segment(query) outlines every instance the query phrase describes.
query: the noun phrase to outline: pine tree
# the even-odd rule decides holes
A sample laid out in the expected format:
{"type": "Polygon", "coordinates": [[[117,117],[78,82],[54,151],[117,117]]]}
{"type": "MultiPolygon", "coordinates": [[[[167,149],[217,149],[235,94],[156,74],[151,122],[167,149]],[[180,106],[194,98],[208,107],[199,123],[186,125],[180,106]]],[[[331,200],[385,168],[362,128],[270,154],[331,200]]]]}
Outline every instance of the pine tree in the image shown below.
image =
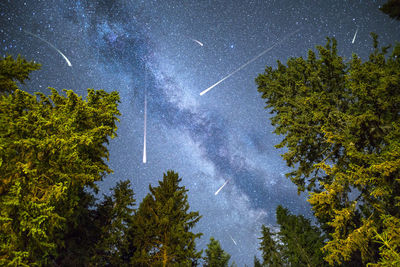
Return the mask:
{"type": "MultiPolygon", "coordinates": [[[[389,253],[387,246],[377,244],[380,235],[384,233],[397,240],[400,232],[397,223],[391,224],[396,228],[389,229],[384,220],[394,222],[400,218],[400,140],[400,44],[396,45],[388,57],[388,47],[378,48],[377,36],[373,34],[374,50],[368,60],[364,62],[355,54],[347,64],[337,54],[337,41],[329,39],[325,47],[318,46],[319,59],[310,49],[307,59],[299,58],[290,58],[286,66],[279,62],[277,69],[267,67],[265,73],[257,77],[258,89],[274,117],[270,119],[276,128],[275,133],[285,135],[284,140],[275,147],[281,148],[286,146],[288,150],[283,156],[288,166],[295,168],[288,176],[297,186],[299,192],[306,190],[311,192],[310,202],[315,215],[321,224],[329,239],[323,248],[326,253],[325,260],[331,264],[348,262],[358,266],[376,262],[389,253]]],[[[395,247],[395,252],[399,254],[399,248],[395,247]]]]}
{"type": "Polygon", "coordinates": [[[205,265],[203,266],[208,266],[212,267],[215,266],[228,267],[228,263],[229,261],[231,256],[222,249],[218,240],[216,240],[212,237],[210,238],[210,242],[207,246],[207,249],[205,250],[206,256],[204,259],[205,261],[205,265]]]}
{"type": "Polygon", "coordinates": [[[187,199],[187,191],[184,186],[179,186],[179,183],[182,179],[174,171],[168,171],[166,175],[164,172],[163,180],[159,182],[159,186],[155,187],[149,186],[150,192],[143,200],[139,206],[134,218],[134,222],[129,231],[130,239],[135,250],[130,262],[136,266],[189,266],[196,265],[198,260],[201,258],[202,251],[197,252],[195,248],[195,239],[201,237],[201,233],[195,234],[190,231],[195,225],[201,217],[198,212],[189,212],[189,205],[187,199]]]}
{"type": "Polygon", "coordinates": [[[79,216],[75,216],[80,203],[80,194],[84,188],[90,187],[96,190],[95,181],[100,181],[105,174],[112,172],[104,162],[109,154],[106,145],[109,137],[114,137],[117,128],[115,123],[119,114],[117,107],[119,97],[117,92],[108,93],[102,90],[96,91],[89,88],[87,99],[83,100],[70,90],[66,91],[66,96],[59,94],[53,87],[49,96],[39,93],[32,95],[18,89],[15,81],[23,82],[32,70],[38,69],[39,64],[29,63],[19,57],[16,62],[10,57],[0,60],[0,231],[0,265],[18,265],[22,266],[47,265],[57,256],[58,249],[64,245],[63,234],[68,224],[77,224],[79,216]]]}

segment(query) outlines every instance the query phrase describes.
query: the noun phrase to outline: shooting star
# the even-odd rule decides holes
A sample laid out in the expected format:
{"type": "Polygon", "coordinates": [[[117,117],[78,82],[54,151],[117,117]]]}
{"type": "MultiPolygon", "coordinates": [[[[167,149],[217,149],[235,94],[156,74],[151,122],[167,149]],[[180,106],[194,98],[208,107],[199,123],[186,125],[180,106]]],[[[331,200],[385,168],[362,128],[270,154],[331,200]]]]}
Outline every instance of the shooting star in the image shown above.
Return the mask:
{"type": "Polygon", "coordinates": [[[352,40],[352,44],[354,44],[357,34],[358,30],[358,28],[357,28],[353,38],[352,40]]]}
{"type": "Polygon", "coordinates": [[[190,39],[195,42],[201,46],[205,45],[201,42],[195,39],[190,39]]]}
{"type": "Polygon", "coordinates": [[[229,235],[234,244],[237,246],[237,243],[236,242],[230,234],[229,235]]]}
{"type": "Polygon", "coordinates": [[[65,55],[58,49],[53,45],[44,39],[30,32],[24,30],[24,32],[46,43],[51,47],[57,51],[65,60],[70,68],[71,66],[72,68],[72,64],[71,63],[65,55]]]}
{"type": "Polygon", "coordinates": [[[223,188],[230,180],[229,178],[226,182],[225,180],[225,182],[215,193],[216,196],[223,188]]]}
{"type": "Polygon", "coordinates": [[[259,58],[271,50],[275,47],[280,44],[287,38],[293,35],[299,31],[301,30],[301,28],[283,37],[282,40],[279,41],[274,44],[270,47],[265,50],[261,53],[244,64],[234,71],[223,78],[222,79],[200,93],[200,96],[204,95],[206,93],[219,84],[233,75],[245,67],[259,58]]]}
{"type": "Polygon", "coordinates": [[[145,94],[144,111],[144,137],[143,154],[143,163],[146,163],[147,161],[146,144],[147,127],[147,97],[145,94]]]}
{"type": "Polygon", "coordinates": [[[143,153],[143,163],[146,163],[147,161],[146,143],[147,129],[147,88],[146,75],[146,71],[145,74],[145,91],[144,108],[144,134],[143,153]]]}

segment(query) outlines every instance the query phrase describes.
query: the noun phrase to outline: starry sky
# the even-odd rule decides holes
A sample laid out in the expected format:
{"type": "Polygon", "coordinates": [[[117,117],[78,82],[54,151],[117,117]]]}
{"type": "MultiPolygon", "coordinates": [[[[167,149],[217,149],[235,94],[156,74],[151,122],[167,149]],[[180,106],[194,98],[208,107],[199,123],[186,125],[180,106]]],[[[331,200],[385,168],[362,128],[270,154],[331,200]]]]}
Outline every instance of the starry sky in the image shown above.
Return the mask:
{"type": "Polygon", "coordinates": [[[193,231],[205,233],[197,242],[198,249],[204,249],[211,235],[219,240],[223,248],[239,266],[252,265],[254,255],[261,256],[258,247],[261,224],[276,228],[275,209],[279,203],[294,213],[312,217],[310,206],[306,203],[307,194],[297,195],[297,188],[283,175],[289,171],[280,155],[286,150],[273,148],[283,138],[274,134],[264,102],[261,98],[254,80],[266,65],[275,67],[277,59],[285,63],[289,57],[304,57],[309,49],[325,44],[327,36],[337,38],[339,54],[348,60],[354,52],[365,60],[372,50],[372,40],[368,34],[375,31],[384,45],[400,41],[400,22],[392,20],[378,9],[385,1],[359,0],[268,0],[262,1],[240,0],[209,1],[179,0],[130,0],[102,0],[98,1],[54,0],[39,1],[1,0],[0,5],[0,54],[22,55],[42,64],[42,69],[31,74],[31,80],[21,87],[29,92],[40,91],[48,93],[48,85],[57,89],[71,89],[85,97],[87,88],[103,89],[107,91],[118,90],[121,98],[119,109],[122,114],[115,139],[109,143],[110,157],[109,166],[115,171],[100,183],[101,192],[107,194],[118,180],[131,179],[138,203],[148,192],[148,184],[156,186],[163,173],[170,169],[179,173],[183,185],[189,190],[188,197],[191,209],[199,212],[203,217],[193,231]],[[270,50],[201,96],[199,94],[270,47],[270,50]],[[145,95],[147,102],[147,162],[143,164],[144,114],[145,95]],[[71,67],[54,47],[64,54],[71,63],[71,67]],[[215,192],[228,180],[226,186],[215,196],[215,192]],[[352,43],[356,30],[358,35],[352,43]]]}

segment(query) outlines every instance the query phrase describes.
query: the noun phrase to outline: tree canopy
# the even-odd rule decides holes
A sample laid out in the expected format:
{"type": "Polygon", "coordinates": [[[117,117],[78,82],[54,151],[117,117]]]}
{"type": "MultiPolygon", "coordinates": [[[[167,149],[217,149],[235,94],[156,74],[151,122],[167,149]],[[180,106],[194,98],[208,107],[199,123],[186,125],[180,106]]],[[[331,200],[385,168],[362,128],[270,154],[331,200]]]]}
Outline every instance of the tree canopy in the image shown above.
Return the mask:
{"type": "Polygon", "coordinates": [[[297,185],[299,192],[307,190],[311,193],[309,200],[315,215],[321,223],[329,238],[323,249],[328,255],[324,258],[331,264],[355,261],[359,264],[390,260],[399,256],[399,248],[394,241],[399,240],[400,232],[400,183],[400,44],[396,45],[388,55],[389,47],[378,48],[377,36],[373,34],[373,51],[365,63],[355,53],[347,63],[338,55],[336,40],[328,38],[326,46],[317,46],[318,58],[314,51],[309,50],[307,59],[300,58],[290,58],[285,65],[278,61],[277,69],[267,66],[265,72],[257,77],[258,90],[266,101],[266,106],[273,115],[271,121],[275,127],[275,133],[284,135],[284,139],[276,147],[286,147],[288,151],[282,155],[288,166],[295,168],[288,176],[297,185]],[[376,243],[382,235],[388,238],[388,242],[380,246],[376,243]]]}

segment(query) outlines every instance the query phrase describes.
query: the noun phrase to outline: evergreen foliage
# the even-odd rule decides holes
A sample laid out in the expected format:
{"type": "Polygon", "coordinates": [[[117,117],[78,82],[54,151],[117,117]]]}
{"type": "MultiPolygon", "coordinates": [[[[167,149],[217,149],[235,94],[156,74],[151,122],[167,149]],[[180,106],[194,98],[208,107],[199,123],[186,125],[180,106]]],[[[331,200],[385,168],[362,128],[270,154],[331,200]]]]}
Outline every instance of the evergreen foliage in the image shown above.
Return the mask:
{"type": "Polygon", "coordinates": [[[36,266],[50,264],[49,260],[56,256],[58,247],[64,246],[63,233],[69,223],[77,223],[75,214],[83,188],[90,187],[96,190],[95,181],[100,181],[105,173],[112,172],[104,162],[108,157],[108,151],[105,145],[108,141],[108,137],[114,137],[117,128],[115,122],[120,114],[117,108],[119,97],[117,92],[108,93],[102,90],[96,91],[89,88],[87,100],[83,100],[70,90],[63,96],[52,88],[50,97],[40,93],[33,95],[17,89],[15,80],[23,82],[31,71],[39,68],[38,64],[26,61],[19,57],[15,62],[10,56],[0,60],[0,84],[2,93],[0,97],[0,265],[36,266]]]}
{"type": "Polygon", "coordinates": [[[255,256],[254,257],[254,267],[262,267],[262,265],[259,259],[255,256]]]}
{"type": "Polygon", "coordinates": [[[16,81],[17,81],[23,84],[25,80],[29,79],[29,75],[32,71],[40,69],[41,65],[34,62],[33,61],[29,62],[25,59],[18,55],[17,60],[14,60],[12,56],[10,55],[0,60],[0,93],[11,93],[15,91],[18,87],[16,81]]]}
{"type": "Polygon", "coordinates": [[[264,225],[262,225],[262,237],[258,239],[260,239],[261,240],[259,249],[261,250],[263,262],[263,266],[267,266],[274,267],[282,266],[283,262],[282,260],[282,256],[279,249],[281,248],[279,246],[274,238],[275,234],[271,233],[270,229],[264,225]]]}
{"type": "Polygon", "coordinates": [[[280,230],[275,234],[271,233],[270,229],[264,225],[262,225],[262,234],[260,246],[262,252],[263,261],[262,265],[255,257],[255,266],[323,266],[328,264],[324,262],[321,250],[324,244],[324,238],[318,228],[314,226],[312,226],[309,220],[300,215],[298,216],[290,214],[289,211],[281,206],[278,206],[276,212],[277,223],[278,223],[280,230]]]}
{"type": "Polygon", "coordinates": [[[189,212],[189,205],[187,199],[187,191],[184,186],[179,186],[179,183],[182,179],[174,171],[168,171],[166,175],[164,172],[163,181],[159,181],[159,186],[155,187],[149,186],[150,192],[143,200],[138,209],[134,218],[134,223],[130,230],[131,239],[136,250],[132,258],[131,263],[136,266],[188,266],[197,265],[197,261],[201,258],[202,251],[197,252],[195,248],[195,239],[201,237],[201,233],[195,234],[190,231],[195,225],[201,217],[198,212],[189,212]]]}
{"type": "Polygon", "coordinates": [[[204,259],[205,261],[205,265],[203,266],[211,267],[215,266],[228,267],[228,264],[231,256],[222,249],[218,240],[216,240],[212,237],[210,238],[210,242],[207,246],[207,249],[205,250],[206,256],[204,259]]]}
{"type": "Polygon", "coordinates": [[[400,52],[400,43],[394,47],[391,54],[387,56],[389,47],[378,48],[377,36],[373,34],[374,50],[368,60],[364,62],[356,55],[347,63],[337,54],[337,41],[329,39],[325,47],[318,46],[319,59],[311,49],[306,60],[300,57],[289,59],[286,66],[279,62],[277,69],[267,67],[264,74],[258,76],[256,80],[260,92],[272,114],[272,124],[276,126],[275,133],[285,135],[283,141],[275,147],[287,147],[288,151],[283,156],[288,166],[296,168],[287,175],[297,185],[298,191],[311,190],[310,202],[315,215],[321,223],[329,238],[323,249],[326,254],[325,260],[331,264],[347,262],[359,265],[376,262],[399,254],[399,247],[391,245],[391,249],[398,254],[393,254],[388,246],[376,243],[380,235],[390,236],[392,240],[398,240],[400,231],[397,222],[400,217],[400,52]]]}
{"type": "Polygon", "coordinates": [[[130,259],[129,254],[129,242],[127,238],[128,227],[133,223],[134,211],[133,207],[135,204],[134,194],[129,181],[117,182],[116,187],[112,189],[113,194],[109,196],[104,195],[103,201],[97,205],[95,216],[94,223],[99,231],[96,235],[100,235],[100,241],[95,243],[95,252],[92,260],[96,265],[105,266],[129,266],[130,259]]]}
{"type": "Polygon", "coordinates": [[[324,262],[321,250],[324,244],[324,238],[317,227],[311,225],[310,221],[301,215],[296,216],[289,213],[289,211],[281,206],[278,206],[276,212],[277,223],[279,224],[280,230],[278,233],[279,239],[282,244],[280,247],[280,251],[282,258],[292,266],[320,266],[329,265],[324,262]]]}
{"type": "Polygon", "coordinates": [[[380,10],[388,15],[392,18],[395,19],[400,20],[400,0],[388,0],[381,8],[380,6],[380,10]]]}

